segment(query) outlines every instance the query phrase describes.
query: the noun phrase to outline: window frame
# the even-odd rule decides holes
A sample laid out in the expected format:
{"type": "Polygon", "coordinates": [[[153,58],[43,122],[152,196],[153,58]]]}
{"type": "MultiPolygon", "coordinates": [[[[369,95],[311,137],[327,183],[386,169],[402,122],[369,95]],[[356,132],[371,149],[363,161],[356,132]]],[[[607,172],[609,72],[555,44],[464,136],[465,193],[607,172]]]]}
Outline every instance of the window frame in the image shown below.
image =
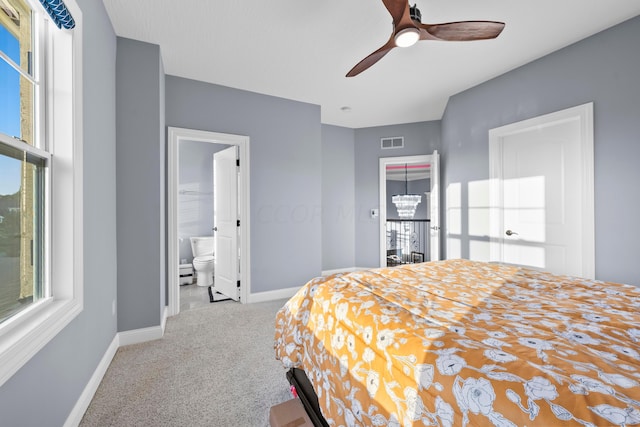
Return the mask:
{"type": "Polygon", "coordinates": [[[59,30],[38,3],[32,0],[23,0],[31,7],[33,14],[34,41],[38,56],[34,73],[42,89],[35,89],[34,110],[35,133],[33,146],[17,141],[9,141],[3,137],[1,142],[47,159],[48,170],[45,174],[45,248],[43,282],[46,298],[33,304],[0,324],[0,387],[74,319],[83,309],[83,202],[82,55],[82,13],[75,0],[64,0],[76,23],[74,30],[59,30]]]}

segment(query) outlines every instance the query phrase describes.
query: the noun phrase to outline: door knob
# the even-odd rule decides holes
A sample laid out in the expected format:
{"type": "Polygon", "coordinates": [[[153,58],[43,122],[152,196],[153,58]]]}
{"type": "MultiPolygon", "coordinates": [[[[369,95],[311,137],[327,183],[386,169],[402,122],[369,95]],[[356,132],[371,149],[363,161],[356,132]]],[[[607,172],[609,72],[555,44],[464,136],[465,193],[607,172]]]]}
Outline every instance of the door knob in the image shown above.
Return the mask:
{"type": "Polygon", "coordinates": [[[212,230],[215,232],[218,231],[217,228],[218,227],[214,227],[212,230]]]}
{"type": "Polygon", "coordinates": [[[514,235],[518,235],[518,233],[511,231],[513,230],[508,230],[504,233],[508,236],[514,235]]]}

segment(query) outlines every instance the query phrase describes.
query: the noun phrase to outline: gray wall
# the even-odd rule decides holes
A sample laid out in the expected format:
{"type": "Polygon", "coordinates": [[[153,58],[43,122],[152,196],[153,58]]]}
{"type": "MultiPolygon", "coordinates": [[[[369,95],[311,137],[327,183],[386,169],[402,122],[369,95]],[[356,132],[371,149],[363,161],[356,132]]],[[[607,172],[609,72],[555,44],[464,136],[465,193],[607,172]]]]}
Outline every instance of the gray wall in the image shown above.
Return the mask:
{"type": "Polygon", "coordinates": [[[165,183],[165,139],[163,102],[164,92],[162,65],[159,46],[118,37],[117,44],[116,76],[117,172],[117,189],[118,331],[124,331],[160,325],[166,294],[165,260],[166,256],[164,212],[165,183]]]}
{"type": "Polygon", "coordinates": [[[159,137],[156,145],[160,155],[160,170],[158,183],[159,187],[160,197],[159,221],[160,245],[158,254],[160,266],[160,277],[159,281],[160,287],[160,299],[159,303],[161,318],[163,309],[167,304],[168,297],[167,270],[168,247],[167,243],[168,225],[166,220],[167,212],[166,208],[167,192],[166,176],[167,166],[166,130],[165,113],[166,108],[165,89],[165,72],[161,54],[159,51],[158,56],[158,103],[159,125],[157,129],[159,137]]]}
{"type": "Polygon", "coordinates": [[[62,426],[116,333],[116,318],[112,313],[112,303],[116,297],[116,223],[115,82],[116,38],[101,1],[77,0],[83,12],[83,67],[84,205],[84,311],[39,352],[20,370],[0,388],[0,424],[8,426],[62,426]]]}
{"type": "MultiPolygon", "coordinates": [[[[378,223],[368,218],[368,209],[378,205],[378,158],[390,155],[379,149],[379,137],[405,135],[406,149],[396,155],[430,154],[435,147],[442,151],[444,189],[448,183],[467,183],[488,178],[487,130],[491,128],[591,101],[595,102],[596,174],[596,274],[600,278],[638,284],[635,256],[640,252],[640,194],[634,187],[640,180],[640,170],[636,164],[640,154],[639,87],[636,76],[640,61],[635,44],[640,37],[640,17],[451,98],[442,122],[443,150],[440,146],[440,122],[433,122],[354,130],[354,167],[356,266],[378,265],[378,223]]],[[[0,410],[3,425],[63,425],[118,329],[110,308],[118,291],[136,299],[135,309],[160,311],[164,268],[162,257],[162,218],[164,148],[159,147],[164,134],[162,119],[163,88],[148,89],[147,84],[162,86],[160,53],[142,43],[139,57],[128,57],[126,67],[144,67],[133,92],[157,99],[135,112],[135,117],[149,122],[156,136],[143,135],[143,140],[153,140],[144,152],[156,160],[145,158],[128,168],[118,163],[118,174],[135,174],[155,190],[148,203],[156,208],[153,226],[147,231],[156,242],[151,246],[153,266],[144,271],[158,278],[149,289],[152,295],[136,295],[129,279],[117,290],[118,263],[116,233],[116,204],[128,202],[128,189],[116,192],[116,38],[101,1],[77,0],[83,11],[84,33],[83,42],[84,208],[84,259],[85,281],[83,312],[0,388],[0,410]],[[33,401],[39,402],[38,410],[33,410],[33,401]]],[[[169,76],[166,80],[167,98],[167,125],[251,135],[252,165],[252,245],[254,292],[300,285],[321,270],[321,243],[327,244],[324,230],[321,238],[319,214],[302,215],[305,209],[318,208],[325,199],[320,187],[326,183],[320,163],[333,155],[325,151],[325,126],[321,140],[319,107],[191,81],[169,76]],[[283,258],[276,250],[292,256],[283,258]]],[[[334,141],[349,140],[349,130],[337,129],[334,141]]],[[[469,235],[463,229],[463,254],[468,253],[469,235]]],[[[141,143],[132,133],[125,135],[131,144],[141,143]]],[[[119,306],[119,317],[129,317],[128,311],[119,306]]],[[[152,313],[156,326],[161,316],[152,313]]],[[[127,227],[127,220],[117,226],[127,227]]],[[[133,267],[125,262],[125,270],[133,267]]]]}
{"type": "Polygon", "coordinates": [[[187,263],[191,263],[193,259],[190,240],[191,236],[212,236],[213,220],[213,177],[214,171],[213,154],[230,146],[226,145],[195,141],[180,141],[178,149],[179,164],[178,169],[178,220],[179,260],[185,259],[187,263]]]}
{"type": "Polygon", "coordinates": [[[354,165],[355,161],[354,144],[355,133],[353,129],[329,125],[322,125],[322,271],[355,267],[355,196],[354,165]]]}
{"type": "Polygon", "coordinates": [[[452,97],[447,106],[442,122],[443,154],[443,190],[453,183],[460,183],[462,188],[462,235],[449,237],[460,241],[461,253],[448,255],[469,257],[471,244],[482,237],[468,236],[468,183],[488,179],[488,132],[491,128],[594,101],[595,173],[595,208],[596,278],[640,285],[637,256],[640,252],[640,193],[637,188],[640,177],[638,162],[640,158],[640,98],[638,41],[640,37],[640,16],[628,21],[471,89],[452,97]]]}
{"type": "Polygon", "coordinates": [[[255,293],[300,286],[321,272],[322,249],[321,244],[321,131],[319,106],[249,92],[172,76],[166,76],[166,125],[171,126],[250,136],[251,275],[252,279],[251,293],[255,293]]]}
{"type": "Polygon", "coordinates": [[[379,158],[390,157],[431,154],[435,150],[440,150],[440,136],[441,132],[440,121],[425,122],[355,129],[355,205],[356,267],[377,267],[380,263],[379,247],[380,243],[380,235],[379,218],[373,219],[368,215],[371,208],[379,208],[379,158]],[[380,146],[380,137],[404,136],[404,149],[382,150],[380,146]]]}

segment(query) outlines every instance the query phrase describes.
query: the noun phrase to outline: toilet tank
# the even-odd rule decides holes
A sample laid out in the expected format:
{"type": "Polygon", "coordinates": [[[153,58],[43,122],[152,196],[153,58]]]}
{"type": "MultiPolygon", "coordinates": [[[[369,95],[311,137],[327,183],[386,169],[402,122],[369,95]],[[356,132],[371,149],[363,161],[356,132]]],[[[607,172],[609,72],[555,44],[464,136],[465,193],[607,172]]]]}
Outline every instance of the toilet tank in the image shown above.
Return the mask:
{"type": "Polygon", "coordinates": [[[192,237],[190,238],[193,257],[212,255],[214,254],[214,236],[207,236],[205,237],[192,237]]]}

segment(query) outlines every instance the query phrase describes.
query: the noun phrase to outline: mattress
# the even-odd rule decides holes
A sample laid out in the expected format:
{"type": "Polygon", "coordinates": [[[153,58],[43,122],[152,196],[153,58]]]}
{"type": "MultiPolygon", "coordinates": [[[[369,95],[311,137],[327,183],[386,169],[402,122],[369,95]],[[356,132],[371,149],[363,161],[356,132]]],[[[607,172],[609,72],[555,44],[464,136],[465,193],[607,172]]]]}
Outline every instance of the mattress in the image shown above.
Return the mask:
{"type": "Polygon", "coordinates": [[[531,425],[640,425],[640,289],[635,286],[556,275],[524,268],[463,260],[449,260],[354,272],[313,279],[303,286],[276,315],[275,354],[285,367],[304,369],[315,391],[323,417],[329,425],[363,426],[482,425],[510,426],[531,425]]]}

